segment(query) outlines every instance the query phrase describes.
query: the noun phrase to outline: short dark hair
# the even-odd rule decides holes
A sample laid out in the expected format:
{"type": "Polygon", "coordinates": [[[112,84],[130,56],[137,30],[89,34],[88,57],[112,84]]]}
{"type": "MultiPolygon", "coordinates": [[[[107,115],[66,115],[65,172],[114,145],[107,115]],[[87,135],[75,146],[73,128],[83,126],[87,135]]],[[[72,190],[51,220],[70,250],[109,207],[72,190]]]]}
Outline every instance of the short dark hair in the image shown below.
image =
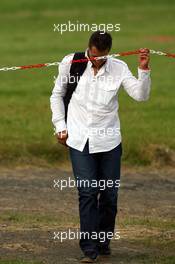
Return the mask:
{"type": "Polygon", "coordinates": [[[97,31],[95,32],[94,32],[91,36],[89,40],[89,48],[92,48],[90,47],[95,46],[99,51],[103,51],[108,50],[109,52],[112,46],[112,38],[110,34],[106,32],[101,31],[97,31]]]}

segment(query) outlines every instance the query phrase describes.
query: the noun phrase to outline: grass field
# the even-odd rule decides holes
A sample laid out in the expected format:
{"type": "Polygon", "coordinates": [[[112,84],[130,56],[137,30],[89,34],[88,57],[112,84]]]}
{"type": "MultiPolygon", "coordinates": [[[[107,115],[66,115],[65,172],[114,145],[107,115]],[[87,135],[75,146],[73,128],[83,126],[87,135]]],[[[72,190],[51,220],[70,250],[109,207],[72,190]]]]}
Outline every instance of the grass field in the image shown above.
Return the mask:
{"type": "MultiPolygon", "coordinates": [[[[72,1],[41,1],[27,0],[9,1],[1,0],[0,7],[0,66],[11,66],[58,61],[65,55],[72,52],[85,49],[90,32],[68,32],[61,34],[53,31],[53,24],[64,23],[68,21],[86,23],[104,23],[121,24],[121,32],[112,32],[113,40],[113,48],[111,52],[124,51],[146,47],[157,50],[175,52],[174,44],[175,38],[175,22],[174,18],[175,6],[175,1],[111,1],[72,1]]],[[[58,164],[58,162],[67,158],[64,149],[58,145],[53,134],[53,128],[51,122],[51,116],[49,100],[54,83],[54,78],[57,74],[57,67],[19,71],[0,72],[1,83],[0,88],[0,160],[1,164],[24,163],[53,163],[58,164]]],[[[130,98],[121,88],[119,99],[121,127],[124,150],[123,160],[126,164],[147,165],[154,163],[172,165],[175,147],[175,127],[174,123],[175,105],[174,73],[175,65],[174,59],[153,55],[151,59],[152,79],[152,88],[150,101],[139,103],[130,98]]],[[[137,75],[137,56],[123,57],[128,64],[133,73],[137,75]]]]}
{"type": "MultiPolygon", "coordinates": [[[[34,69],[18,71],[0,72],[0,166],[0,231],[0,264],[34,264],[77,263],[79,252],[78,242],[70,241],[61,245],[54,242],[50,237],[51,231],[55,228],[77,228],[79,224],[77,199],[75,190],[68,190],[62,193],[52,189],[52,180],[58,177],[66,179],[73,174],[71,170],[65,172],[64,168],[70,168],[67,152],[64,147],[58,144],[53,134],[49,99],[54,85],[54,78],[58,73],[57,67],[34,69]]],[[[151,96],[149,101],[140,103],[133,100],[121,89],[119,95],[119,110],[123,143],[123,163],[122,182],[117,225],[121,231],[121,240],[113,245],[114,255],[109,263],[129,264],[171,264],[175,263],[173,238],[174,234],[174,217],[173,213],[174,205],[174,171],[171,167],[175,161],[175,92],[174,81],[175,59],[151,55],[151,75],[152,81],[151,96]],[[135,170],[135,165],[141,166],[135,170]]],[[[72,22],[121,24],[121,32],[112,32],[113,46],[111,53],[138,49],[142,47],[175,53],[175,1],[152,0],[142,1],[137,0],[131,1],[97,0],[79,1],[67,0],[63,1],[57,0],[0,0],[0,67],[32,64],[59,61],[68,53],[85,50],[91,32],[74,32],[61,34],[53,31],[53,24],[72,22]]],[[[133,74],[137,75],[137,56],[133,56],[120,58],[127,62],[133,74]]]]}

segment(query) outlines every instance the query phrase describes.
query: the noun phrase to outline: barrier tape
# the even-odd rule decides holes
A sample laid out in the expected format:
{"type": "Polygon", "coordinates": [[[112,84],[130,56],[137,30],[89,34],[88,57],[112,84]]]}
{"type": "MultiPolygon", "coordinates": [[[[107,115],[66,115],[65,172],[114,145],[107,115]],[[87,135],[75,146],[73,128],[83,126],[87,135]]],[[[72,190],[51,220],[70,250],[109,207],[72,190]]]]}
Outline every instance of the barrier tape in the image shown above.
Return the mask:
{"type": "MultiPolygon", "coordinates": [[[[53,62],[51,63],[46,63],[38,64],[28,65],[20,66],[6,67],[0,68],[0,71],[8,71],[21,70],[25,69],[40,68],[44,67],[57,66],[64,63],[60,62],[53,62]]],[[[113,58],[121,56],[135,55],[140,53],[140,50],[133,50],[135,51],[122,52],[115,54],[100,57],[83,59],[76,60],[72,60],[68,63],[82,63],[88,61],[103,59],[110,58],[112,57],[113,58]]],[[[160,51],[150,50],[150,54],[154,54],[162,56],[166,56],[168,57],[175,58],[175,54],[168,53],[160,51]]]]}

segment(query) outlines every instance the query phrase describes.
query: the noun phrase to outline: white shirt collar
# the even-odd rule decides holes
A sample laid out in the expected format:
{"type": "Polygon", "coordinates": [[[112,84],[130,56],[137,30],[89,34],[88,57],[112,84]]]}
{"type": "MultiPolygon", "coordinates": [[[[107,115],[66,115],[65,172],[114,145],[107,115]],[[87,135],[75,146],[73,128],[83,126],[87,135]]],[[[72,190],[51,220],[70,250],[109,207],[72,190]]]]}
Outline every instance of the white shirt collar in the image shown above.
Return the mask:
{"type": "MultiPolygon", "coordinates": [[[[104,63],[105,71],[106,71],[110,73],[110,62],[108,57],[107,60],[105,64],[104,63]]],[[[89,58],[88,55],[88,47],[85,51],[85,57],[89,58]]],[[[92,66],[92,62],[91,61],[87,62],[90,63],[91,67],[92,66]]]]}

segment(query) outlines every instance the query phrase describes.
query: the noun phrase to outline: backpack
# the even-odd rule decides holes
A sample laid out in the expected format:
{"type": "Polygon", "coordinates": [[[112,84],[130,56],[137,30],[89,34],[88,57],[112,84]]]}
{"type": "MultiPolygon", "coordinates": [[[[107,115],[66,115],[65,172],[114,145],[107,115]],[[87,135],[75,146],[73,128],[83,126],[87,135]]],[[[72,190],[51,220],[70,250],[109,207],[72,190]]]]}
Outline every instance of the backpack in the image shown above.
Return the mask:
{"type": "MultiPolygon", "coordinates": [[[[63,98],[64,105],[65,109],[65,121],[67,121],[67,118],[68,106],[73,93],[75,90],[77,86],[78,82],[83,74],[87,66],[88,61],[83,61],[85,62],[80,62],[72,63],[70,68],[69,79],[67,85],[66,93],[65,94],[63,98]]],[[[87,59],[85,56],[85,52],[78,52],[74,54],[73,60],[86,59],[87,59]]]]}

